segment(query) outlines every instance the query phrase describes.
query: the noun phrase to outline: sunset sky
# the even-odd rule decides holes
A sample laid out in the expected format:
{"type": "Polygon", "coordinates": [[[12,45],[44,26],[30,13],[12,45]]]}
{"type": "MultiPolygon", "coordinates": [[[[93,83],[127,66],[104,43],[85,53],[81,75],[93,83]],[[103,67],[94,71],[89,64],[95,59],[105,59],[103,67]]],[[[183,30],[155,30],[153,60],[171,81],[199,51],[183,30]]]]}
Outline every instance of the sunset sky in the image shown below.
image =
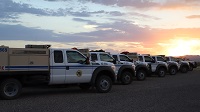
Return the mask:
{"type": "Polygon", "coordinates": [[[200,0],[0,0],[0,45],[5,45],[11,47],[23,47],[27,44],[50,44],[55,48],[70,48],[74,47],[81,48],[88,48],[92,50],[101,49],[114,53],[119,53],[123,51],[136,52],[143,54],[160,54],[176,56],[187,55],[200,55],[200,0]]]}

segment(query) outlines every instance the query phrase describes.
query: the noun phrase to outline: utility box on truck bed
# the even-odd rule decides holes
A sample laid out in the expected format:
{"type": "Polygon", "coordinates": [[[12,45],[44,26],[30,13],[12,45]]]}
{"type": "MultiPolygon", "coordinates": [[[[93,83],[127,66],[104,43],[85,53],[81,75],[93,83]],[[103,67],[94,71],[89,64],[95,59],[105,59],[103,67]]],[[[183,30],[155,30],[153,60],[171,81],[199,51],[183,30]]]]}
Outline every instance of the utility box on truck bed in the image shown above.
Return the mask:
{"type": "Polygon", "coordinates": [[[109,92],[112,88],[112,84],[116,79],[113,67],[106,65],[99,65],[94,62],[90,62],[88,58],[78,51],[70,49],[59,49],[49,48],[49,45],[28,45],[24,48],[11,48],[4,46],[0,46],[0,97],[7,99],[12,99],[17,98],[20,94],[23,86],[25,85],[27,86],[31,84],[42,85],[40,84],[51,85],[77,84],[78,84],[81,89],[88,89],[94,86],[98,92],[103,93],[109,92]]]}
{"type": "MultiPolygon", "coordinates": [[[[7,63],[3,66],[9,66],[8,68],[4,68],[7,70],[10,71],[47,71],[50,69],[47,67],[46,68],[42,67],[40,69],[40,66],[47,66],[49,65],[49,51],[48,49],[44,49],[28,48],[7,48],[8,52],[7,51],[7,55],[3,55],[5,56],[4,59],[8,60],[7,63]],[[22,69],[18,69],[22,67],[20,66],[27,66],[22,69]]],[[[0,53],[1,55],[1,51],[0,53]]]]}

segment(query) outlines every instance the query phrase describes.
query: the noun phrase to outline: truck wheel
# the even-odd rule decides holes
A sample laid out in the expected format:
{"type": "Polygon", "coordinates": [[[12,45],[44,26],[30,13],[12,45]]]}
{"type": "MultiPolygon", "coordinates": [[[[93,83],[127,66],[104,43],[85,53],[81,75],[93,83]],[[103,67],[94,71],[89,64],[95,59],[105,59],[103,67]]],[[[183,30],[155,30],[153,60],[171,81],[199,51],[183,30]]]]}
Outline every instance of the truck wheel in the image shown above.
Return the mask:
{"type": "Polygon", "coordinates": [[[98,77],[97,78],[97,79],[95,83],[96,88],[98,92],[102,93],[106,93],[110,91],[112,87],[112,81],[110,77],[103,75],[98,77]]]}
{"type": "Polygon", "coordinates": [[[190,66],[189,69],[189,71],[193,71],[193,66],[190,66]]]}
{"type": "Polygon", "coordinates": [[[7,79],[3,81],[0,85],[0,94],[3,99],[5,99],[9,100],[17,98],[21,93],[22,89],[22,85],[21,84],[18,80],[14,79],[7,79]]]}
{"type": "Polygon", "coordinates": [[[164,68],[160,68],[158,72],[158,76],[161,77],[165,77],[166,71],[164,68]]]}
{"type": "Polygon", "coordinates": [[[184,66],[181,68],[181,72],[183,73],[187,73],[188,71],[188,67],[184,66]]]}
{"type": "Polygon", "coordinates": [[[146,76],[146,71],[142,70],[138,70],[136,73],[136,78],[138,81],[142,81],[145,80],[146,76]]]}
{"type": "Polygon", "coordinates": [[[90,84],[80,84],[79,87],[83,90],[89,90],[91,86],[90,84]]]}
{"type": "Polygon", "coordinates": [[[123,85],[127,85],[130,84],[133,80],[132,74],[130,72],[126,71],[124,72],[123,72],[120,78],[120,80],[123,85]]]}
{"type": "Polygon", "coordinates": [[[176,75],[177,71],[177,68],[173,67],[172,66],[169,70],[169,73],[172,75],[176,75]]]}

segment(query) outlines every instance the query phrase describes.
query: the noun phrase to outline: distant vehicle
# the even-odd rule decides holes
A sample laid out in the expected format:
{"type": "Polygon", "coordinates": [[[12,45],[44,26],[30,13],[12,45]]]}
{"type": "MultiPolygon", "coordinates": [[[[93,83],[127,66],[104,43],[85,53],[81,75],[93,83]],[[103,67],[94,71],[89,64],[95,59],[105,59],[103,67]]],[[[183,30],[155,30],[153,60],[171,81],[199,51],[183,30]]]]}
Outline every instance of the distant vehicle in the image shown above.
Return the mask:
{"type": "Polygon", "coordinates": [[[157,62],[151,57],[149,56],[151,55],[138,55],[139,59],[139,61],[143,62],[147,62],[149,65],[151,69],[151,73],[148,75],[151,75],[153,73],[157,74],[159,77],[165,77],[166,73],[168,70],[168,66],[166,62],[157,62]]]}
{"type": "Polygon", "coordinates": [[[193,71],[194,68],[197,68],[197,62],[190,60],[185,60],[181,58],[177,58],[177,60],[182,61],[188,62],[190,66],[189,71],[193,71]]]}
{"type": "Polygon", "coordinates": [[[180,67],[180,69],[179,70],[183,73],[187,73],[190,67],[189,62],[185,61],[183,61],[174,57],[170,56],[166,56],[166,60],[169,61],[174,61],[178,62],[178,63],[180,67]]]}
{"type": "Polygon", "coordinates": [[[169,61],[165,60],[162,56],[150,56],[157,62],[167,62],[168,66],[168,70],[169,74],[174,75],[178,72],[179,68],[179,66],[177,62],[173,61],[169,61]]]}
{"type": "Polygon", "coordinates": [[[115,59],[117,64],[127,64],[131,65],[135,64],[136,68],[135,66],[136,74],[136,79],[140,81],[146,80],[145,79],[146,77],[149,72],[149,67],[147,63],[144,64],[144,63],[137,62],[139,63],[135,62],[134,64],[133,59],[130,59],[127,55],[123,54],[111,54],[114,59],[115,59]]]}

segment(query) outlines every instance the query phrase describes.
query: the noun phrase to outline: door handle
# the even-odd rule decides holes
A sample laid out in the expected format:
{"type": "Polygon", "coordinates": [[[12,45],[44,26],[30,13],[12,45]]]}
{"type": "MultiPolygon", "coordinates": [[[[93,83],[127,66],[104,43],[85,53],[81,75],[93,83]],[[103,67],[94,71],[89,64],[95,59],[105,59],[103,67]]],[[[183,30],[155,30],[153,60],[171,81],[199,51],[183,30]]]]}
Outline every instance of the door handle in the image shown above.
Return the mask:
{"type": "Polygon", "coordinates": [[[69,70],[69,66],[66,66],[66,70],[69,70]]]}

